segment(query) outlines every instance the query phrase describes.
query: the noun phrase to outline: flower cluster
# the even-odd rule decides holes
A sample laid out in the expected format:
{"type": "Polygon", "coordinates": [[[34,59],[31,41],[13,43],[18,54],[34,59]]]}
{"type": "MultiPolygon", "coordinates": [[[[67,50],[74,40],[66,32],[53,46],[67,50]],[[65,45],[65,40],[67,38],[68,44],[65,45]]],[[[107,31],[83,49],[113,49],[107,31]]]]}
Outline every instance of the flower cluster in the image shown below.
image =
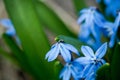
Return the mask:
{"type": "MultiPolygon", "coordinates": [[[[114,22],[111,22],[105,19],[104,17],[96,7],[89,7],[91,8],[86,8],[80,11],[80,16],[78,19],[78,24],[80,24],[80,31],[78,36],[80,41],[84,42],[86,44],[90,46],[83,46],[81,47],[81,51],[83,55],[82,57],[75,47],[70,44],[65,43],[63,40],[60,40],[52,46],[50,51],[47,53],[45,58],[48,59],[48,62],[52,61],[58,58],[59,61],[59,58],[57,57],[61,56],[65,63],[63,68],[60,74],[60,78],[61,78],[64,80],[69,80],[72,78],[75,80],[95,80],[97,75],[96,74],[97,70],[103,65],[107,62],[102,58],[104,57],[107,50],[107,43],[108,41],[108,46],[109,48],[113,48],[115,45],[115,43],[119,41],[118,30],[119,30],[120,22],[120,11],[117,12],[118,15],[117,16],[114,22]],[[75,54],[79,57],[74,57],[73,54],[75,54]],[[88,47],[91,46],[92,48],[88,47]],[[96,51],[95,53],[93,52],[96,51]],[[102,40],[103,39],[105,40],[102,40]]],[[[109,0],[106,0],[106,4],[110,3],[109,2],[109,0]]]]}
{"type": "Polygon", "coordinates": [[[115,21],[113,22],[107,21],[103,16],[97,9],[98,8],[93,7],[89,7],[91,8],[84,9],[81,11],[80,12],[80,17],[78,18],[78,22],[80,25],[80,30],[79,37],[80,41],[82,41],[93,47],[94,51],[95,50],[102,44],[102,40],[101,40],[103,36],[109,38],[109,47],[112,48],[114,46],[115,42],[119,40],[117,36],[117,32],[119,28],[118,28],[120,24],[120,13],[119,11],[117,12],[118,14],[115,21]]]}
{"type": "Polygon", "coordinates": [[[96,72],[100,66],[101,66],[106,62],[102,59],[105,54],[107,50],[107,43],[105,43],[97,50],[95,54],[94,53],[92,49],[88,46],[83,46],[82,45],[81,50],[85,57],[81,57],[79,53],[75,47],[71,45],[66,43],[62,40],[59,40],[57,43],[52,46],[50,51],[46,54],[46,59],[48,59],[48,62],[55,60],[58,56],[59,55],[61,55],[65,62],[64,68],[62,70],[60,74],[60,78],[62,78],[64,80],[71,80],[69,79],[73,77],[76,80],[82,79],[87,80],[91,80],[95,79],[96,73],[96,72]],[[76,54],[80,57],[76,58],[73,58],[72,54],[74,53],[76,54]]]}

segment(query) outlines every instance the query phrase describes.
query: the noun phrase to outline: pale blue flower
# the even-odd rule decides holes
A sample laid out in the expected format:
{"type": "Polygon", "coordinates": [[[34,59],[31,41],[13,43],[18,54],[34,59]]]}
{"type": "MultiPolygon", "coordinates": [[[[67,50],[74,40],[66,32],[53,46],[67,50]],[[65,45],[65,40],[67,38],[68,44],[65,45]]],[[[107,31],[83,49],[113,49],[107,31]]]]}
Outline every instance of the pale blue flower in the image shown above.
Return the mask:
{"type": "Polygon", "coordinates": [[[100,14],[98,10],[96,9],[98,8],[92,7],[84,9],[81,11],[80,12],[80,17],[78,19],[78,23],[80,24],[80,28],[79,39],[84,42],[87,43],[97,49],[101,44],[101,38],[100,40],[101,36],[101,33],[100,28],[102,28],[104,24],[105,20],[106,21],[104,17],[103,18],[102,14],[100,14]]]}
{"type": "Polygon", "coordinates": [[[58,41],[58,42],[51,47],[51,49],[46,55],[45,59],[49,58],[48,59],[48,62],[52,61],[56,59],[58,55],[61,55],[66,62],[70,62],[72,58],[72,53],[74,53],[78,55],[79,55],[79,53],[77,49],[73,46],[69,44],[65,43],[61,40],[58,41]]]}
{"type": "Polygon", "coordinates": [[[15,36],[16,34],[16,32],[12,23],[10,19],[0,19],[0,23],[4,28],[5,26],[6,32],[5,33],[10,36],[15,36]]]}
{"type": "Polygon", "coordinates": [[[81,73],[84,67],[78,62],[74,61],[73,61],[69,63],[66,63],[66,64],[62,70],[60,74],[60,78],[62,78],[62,80],[70,80],[71,76],[72,78],[73,76],[74,80],[79,80],[78,77],[81,73]]]}
{"type": "Polygon", "coordinates": [[[117,34],[118,28],[120,25],[120,12],[119,10],[118,15],[116,18],[115,23],[114,21],[113,33],[110,37],[110,39],[109,46],[112,47],[114,46],[116,40],[117,42],[118,39],[117,34]]]}
{"type": "MultiPolygon", "coordinates": [[[[86,57],[81,57],[75,60],[81,63],[82,64],[86,64],[86,66],[83,71],[83,72],[80,77],[81,78],[85,78],[86,80],[87,76],[88,76],[93,72],[95,72],[95,74],[99,67],[100,67],[104,64],[106,63],[104,59],[102,59],[105,54],[107,50],[107,43],[104,43],[95,53],[95,55],[92,49],[88,46],[83,46],[82,45],[81,50],[85,56],[86,57]]],[[[92,78],[95,78],[93,77],[92,76],[91,74],[91,77],[92,78]]]]}
{"type": "Polygon", "coordinates": [[[21,44],[20,40],[17,35],[16,32],[16,30],[15,30],[13,25],[10,19],[0,19],[0,26],[1,24],[4,28],[5,27],[6,30],[5,33],[6,34],[9,36],[13,37],[18,45],[21,46],[21,44]]]}

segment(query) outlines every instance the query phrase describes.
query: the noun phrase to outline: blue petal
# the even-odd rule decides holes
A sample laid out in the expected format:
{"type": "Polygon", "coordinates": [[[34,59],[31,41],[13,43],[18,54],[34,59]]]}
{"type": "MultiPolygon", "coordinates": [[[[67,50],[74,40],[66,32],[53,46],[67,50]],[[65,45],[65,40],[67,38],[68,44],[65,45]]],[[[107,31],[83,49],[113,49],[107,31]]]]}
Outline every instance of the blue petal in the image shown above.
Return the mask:
{"type": "Polygon", "coordinates": [[[76,59],[73,61],[78,62],[83,65],[86,65],[91,63],[90,57],[81,57],[76,59]]]}
{"type": "Polygon", "coordinates": [[[105,54],[107,50],[107,42],[105,43],[96,51],[95,56],[98,58],[102,58],[105,54]]]}
{"type": "Polygon", "coordinates": [[[120,24],[120,12],[118,12],[118,15],[116,19],[115,18],[114,28],[115,33],[117,31],[120,24]]]}
{"type": "Polygon", "coordinates": [[[72,65],[73,65],[75,69],[77,69],[78,72],[81,72],[83,70],[84,66],[80,63],[74,60],[72,63],[72,65]]]}
{"type": "Polygon", "coordinates": [[[52,45],[51,48],[51,49],[60,44],[58,43],[56,43],[52,45]]]}
{"type": "Polygon", "coordinates": [[[87,8],[83,9],[80,11],[80,15],[81,14],[87,13],[89,9],[87,8]]]}
{"type": "Polygon", "coordinates": [[[104,24],[103,28],[102,26],[102,31],[105,36],[109,37],[114,33],[113,30],[114,26],[113,28],[114,24],[111,22],[106,21],[104,24]]]}
{"type": "Polygon", "coordinates": [[[71,55],[70,51],[65,48],[64,44],[61,44],[60,48],[60,52],[62,56],[65,61],[66,62],[70,62],[71,60],[71,55]]]}
{"type": "Polygon", "coordinates": [[[71,71],[68,67],[64,73],[63,78],[63,80],[70,80],[71,76],[71,71]]]}
{"type": "Polygon", "coordinates": [[[94,18],[96,19],[94,19],[96,24],[98,25],[96,26],[103,27],[104,25],[105,20],[103,20],[97,17],[94,18]]]}
{"type": "Polygon", "coordinates": [[[86,14],[81,15],[78,19],[77,22],[79,24],[81,24],[86,18],[86,14]]]}
{"type": "Polygon", "coordinates": [[[73,52],[78,55],[80,55],[77,49],[73,46],[69,44],[64,44],[66,48],[67,49],[72,52],[73,52]]]}
{"type": "Polygon", "coordinates": [[[114,46],[116,37],[116,36],[115,32],[111,37],[110,39],[109,46],[111,48],[114,46]]]}
{"type": "Polygon", "coordinates": [[[81,78],[86,78],[92,71],[93,73],[93,70],[95,66],[96,65],[90,64],[88,65],[86,65],[81,75],[81,78]]]}
{"type": "Polygon", "coordinates": [[[88,75],[90,76],[87,76],[85,80],[95,80],[95,76],[96,78],[95,73],[96,72],[93,72],[88,75]]]}
{"type": "Polygon", "coordinates": [[[89,36],[90,36],[90,33],[89,26],[84,24],[85,25],[81,25],[79,33],[79,36],[78,36],[81,41],[86,42],[87,41],[89,36]]]}
{"type": "Polygon", "coordinates": [[[50,50],[46,55],[45,59],[47,59],[48,57],[48,62],[52,61],[56,59],[59,53],[59,48],[60,47],[56,46],[50,50]]]}
{"type": "Polygon", "coordinates": [[[0,19],[0,24],[1,24],[6,28],[8,28],[12,26],[13,28],[13,25],[10,19],[0,19]]]}
{"type": "Polygon", "coordinates": [[[71,73],[74,79],[77,79],[79,74],[78,75],[78,70],[73,66],[71,66],[71,73]]]}
{"type": "Polygon", "coordinates": [[[82,46],[81,49],[82,53],[87,57],[93,58],[94,57],[95,57],[93,50],[88,46],[82,46]]]}
{"type": "Polygon", "coordinates": [[[114,32],[111,37],[110,40],[109,45],[111,49],[114,45],[115,43],[115,41],[117,36],[116,36],[118,28],[120,24],[120,11],[115,21],[113,30],[114,32]]]}
{"type": "Polygon", "coordinates": [[[60,78],[62,78],[64,76],[66,69],[67,71],[67,66],[63,66],[65,67],[61,70],[59,77],[60,78]]]}
{"type": "Polygon", "coordinates": [[[96,41],[100,42],[100,32],[99,27],[93,24],[92,26],[91,24],[91,30],[92,34],[96,41]]]}
{"type": "Polygon", "coordinates": [[[106,21],[102,14],[96,10],[94,16],[94,21],[98,26],[103,27],[104,25],[105,20],[106,21]]]}
{"type": "Polygon", "coordinates": [[[102,65],[106,63],[106,61],[102,59],[101,58],[102,65]]]}
{"type": "Polygon", "coordinates": [[[91,25],[94,21],[94,16],[90,13],[89,13],[86,18],[86,22],[85,20],[86,25],[92,26],[91,25]]]}

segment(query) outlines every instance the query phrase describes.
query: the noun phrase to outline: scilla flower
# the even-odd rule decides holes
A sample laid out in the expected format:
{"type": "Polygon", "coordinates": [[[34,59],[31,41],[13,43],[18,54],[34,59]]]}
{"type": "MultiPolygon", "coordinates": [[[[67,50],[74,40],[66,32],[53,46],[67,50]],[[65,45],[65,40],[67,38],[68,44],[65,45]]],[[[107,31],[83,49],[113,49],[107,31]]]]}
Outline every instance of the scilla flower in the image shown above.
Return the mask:
{"type": "Polygon", "coordinates": [[[81,78],[88,78],[86,77],[90,75],[90,73],[95,72],[99,69],[98,68],[104,64],[105,64],[105,60],[103,59],[102,59],[105,54],[107,50],[107,43],[104,43],[95,53],[95,55],[92,49],[88,46],[83,46],[82,45],[81,50],[85,56],[86,57],[81,57],[75,60],[83,64],[86,64],[86,67],[84,69],[82,75],[81,73],[81,78]]]}
{"type": "Polygon", "coordinates": [[[5,26],[6,32],[5,33],[10,36],[15,36],[16,34],[16,32],[11,21],[12,20],[6,19],[0,19],[0,23],[4,28],[5,26]]]}
{"type": "Polygon", "coordinates": [[[105,21],[104,17],[100,14],[96,7],[89,7],[91,8],[84,9],[81,11],[80,12],[80,17],[78,19],[78,23],[80,24],[80,28],[79,39],[84,42],[90,44],[88,45],[94,46],[93,44],[97,45],[95,47],[96,49],[101,45],[101,41],[100,36],[101,38],[101,33],[100,28],[103,27],[105,21]]]}
{"type": "Polygon", "coordinates": [[[18,45],[21,46],[21,44],[20,40],[17,35],[13,25],[10,19],[0,19],[0,24],[4,27],[5,27],[6,30],[5,33],[6,34],[9,36],[13,37],[18,45]]]}
{"type": "Polygon", "coordinates": [[[78,77],[82,71],[83,70],[83,66],[78,62],[74,61],[67,63],[66,64],[62,70],[60,74],[60,78],[62,78],[62,80],[70,80],[71,77],[75,78],[73,79],[75,80],[79,80],[78,77]]]}
{"type": "Polygon", "coordinates": [[[59,40],[58,42],[51,47],[51,49],[46,55],[45,59],[49,58],[48,59],[48,62],[52,61],[56,59],[58,55],[61,55],[66,62],[70,62],[72,57],[72,55],[70,54],[74,53],[78,55],[79,55],[79,53],[75,47],[69,44],[65,43],[64,42],[63,40],[59,40]]]}

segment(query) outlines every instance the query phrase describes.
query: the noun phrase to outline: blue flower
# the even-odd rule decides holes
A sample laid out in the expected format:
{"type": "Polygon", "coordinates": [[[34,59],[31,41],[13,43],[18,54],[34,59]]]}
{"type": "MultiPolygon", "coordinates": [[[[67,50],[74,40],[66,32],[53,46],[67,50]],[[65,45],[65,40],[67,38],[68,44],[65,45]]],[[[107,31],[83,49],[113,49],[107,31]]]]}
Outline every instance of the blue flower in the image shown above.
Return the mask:
{"type": "Polygon", "coordinates": [[[84,67],[78,62],[74,61],[73,61],[69,63],[66,63],[66,64],[62,70],[60,74],[60,78],[62,78],[64,80],[70,80],[71,76],[72,78],[73,76],[74,80],[79,80],[78,77],[81,73],[84,67]]]}
{"type": "MultiPolygon", "coordinates": [[[[83,46],[82,45],[81,50],[85,56],[86,57],[81,57],[77,59],[76,60],[76,61],[81,63],[82,64],[86,64],[86,65],[82,73],[80,78],[87,78],[87,76],[89,76],[92,72],[96,72],[100,66],[103,66],[101,65],[105,64],[105,60],[103,59],[102,59],[105,54],[107,50],[107,43],[104,43],[95,53],[95,55],[92,49],[88,46],[83,46]]],[[[92,74],[91,77],[92,79],[92,74]]]]}
{"type": "Polygon", "coordinates": [[[11,21],[12,20],[6,19],[0,19],[0,24],[4,27],[6,28],[6,32],[5,33],[10,36],[15,36],[16,34],[16,32],[11,21]]]}
{"type": "Polygon", "coordinates": [[[120,10],[120,1],[118,0],[114,0],[113,2],[112,0],[110,4],[106,6],[106,13],[107,15],[111,15],[116,16],[116,12],[119,8],[120,10]]]}
{"type": "Polygon", "coordinates": [[[74,53],[78,55],[79,55],[79,53],[77,49],[73,46],[69,44],[65,43],[63,42],[65,41],[59,40],[58,42],[51,47],[51,49],[46,55],[45,59],[49,58],[48,59],[48,62],[55,60],[59,54],[61,55],[66,62],[70,62],[72,58],[72,55],[70,54],[74,53]]]}
{"type": "Polygon", "coordinates": [[[115,42],[115,40],[116,42],[118,38],[117,35],[118,28],[120,25],[120,12],[119,10],[118,15],[114,23],[113,29],[113,33],[110,37],[110,39],[109,46],[112,47],[114,46],[115,42]]]}
{"type": "Polygon", "coordinates": [[[100,14],[98,10],[96,9],[98,8],[93,7],[89,7],[91,8],[83,9],[84,10],[80,11],[80,15],[81,15],[78,19],[78,23],[80,24],[80,28],[79,39],[84,42],[89,44],[90,45],[95,47],[96,49],[101,45],[101,41],[100,36],[101,38],[101,33],[100,28],[103,27],[105,21],[106,21],[104,17],[103,18],[102,14],[100,14]]]}
{"type": "Polygon", "coordinates": [[[10,19],[0,19],[0,23],[4,28],[5,26],[6,31],[5,34],[7,34],[9,36],[13,37],[18,45],[21,46],[21,44],[20,40],[17,35],[13,25],[10,19]]]}

